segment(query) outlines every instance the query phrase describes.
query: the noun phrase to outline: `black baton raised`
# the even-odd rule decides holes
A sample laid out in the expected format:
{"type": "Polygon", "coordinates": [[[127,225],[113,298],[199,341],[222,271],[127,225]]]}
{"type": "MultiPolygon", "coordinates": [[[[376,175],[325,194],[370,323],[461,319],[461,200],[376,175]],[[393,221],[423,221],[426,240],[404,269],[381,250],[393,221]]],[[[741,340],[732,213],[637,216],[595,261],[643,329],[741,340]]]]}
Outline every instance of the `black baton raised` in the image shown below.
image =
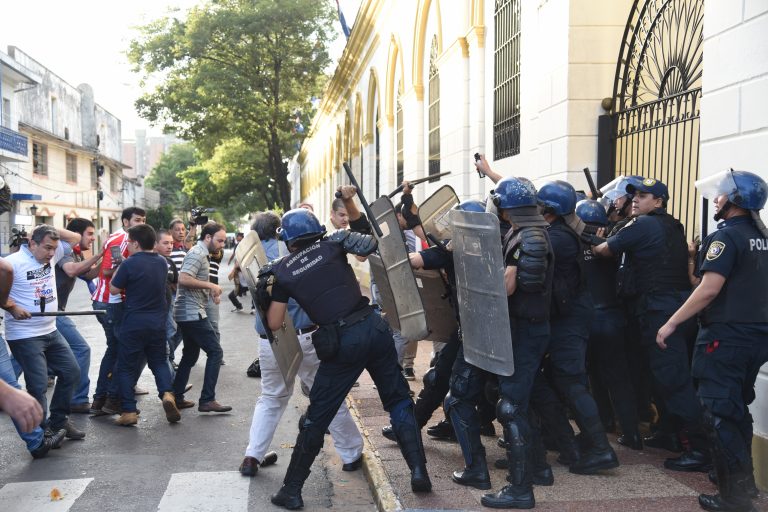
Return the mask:
{"type": "MultiPolygon", "coordinates": [[[[357,194],[368,218],[370,223],[378,237],[382,239],[383,234],[378,223],[355,178],[348,163],[344,162],[343,165],[344,169],[348,176],[352,185],[357,189],[357,194]]],[[[341,199],[342,195],[341,192],[336,192],[336,197],[341,199]]]]}
{"type": "MultiPolygon", "coordinates": [[[[412,185],[416,185],[427,181],[445,176],[451,174],[450,170],[445,172],[441,173],[422,178],[416,179],[408,182],[412,185]]],[[[403,186],[402,184],[395,189],[395,190],[388,194],[388,197],[392,198],[403,190],[403,186]]]]}
{"type": "Polygon", "coordinates": [[[603,195],[600,191],[596,186],[594,182],[590,171],[588,167],[585,167],[583,170],[589,187],[592,194],[592,199],[595,200],[599,198],[603,195]]]}
{"type": "Polygon", "coordinates": [[[41,317],[74,316],[78,316],[95,315],[97,316],[106,314],[106,311],[102,310],[91,310],[87,311],[70,311],[72,312],[64,311],[40,312],[32,312],[29,314],[33,317],[41,317]]]}

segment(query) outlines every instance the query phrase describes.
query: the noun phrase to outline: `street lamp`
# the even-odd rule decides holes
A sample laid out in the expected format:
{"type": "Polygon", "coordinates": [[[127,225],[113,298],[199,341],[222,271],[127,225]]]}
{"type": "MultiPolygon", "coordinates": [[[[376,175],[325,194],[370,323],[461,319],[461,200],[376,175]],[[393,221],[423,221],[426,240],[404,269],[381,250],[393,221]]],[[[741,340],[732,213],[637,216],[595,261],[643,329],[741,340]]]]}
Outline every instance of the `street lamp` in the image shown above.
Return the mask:
{"type": "Polygon", "coordinates": [[[34,203],[29,209],[30,213],[33,217],[33,218],[37,216],[36,215],[38,208],[34,203]]]}

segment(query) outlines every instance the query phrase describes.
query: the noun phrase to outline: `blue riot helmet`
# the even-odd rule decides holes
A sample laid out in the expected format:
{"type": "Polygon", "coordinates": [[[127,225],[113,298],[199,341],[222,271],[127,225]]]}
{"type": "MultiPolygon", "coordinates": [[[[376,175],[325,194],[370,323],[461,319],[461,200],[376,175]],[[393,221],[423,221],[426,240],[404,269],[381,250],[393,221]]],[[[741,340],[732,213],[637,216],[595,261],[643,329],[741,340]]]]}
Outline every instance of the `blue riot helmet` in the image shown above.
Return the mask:
{"type": "Polygon", "coordinates": [[[539,190],[537,197],[539,204],[553,213],[558,216],[564,216],[573,213],[577,202],[575,189],[567,182],[560,180],[545,183],[539,190]]]}
{"type": "Polygon", "coordinates": [[[484,202],[477,200],[466,200],[456,205],[455,209],[465,211],[482,213],[486,212],[486,206],[484,202]]]}
{"type": "Polygon", "coordinates": [[[499,209],[507,209],[536,206],[536,196],[528,184],[524,181],[515,177],[505,177],[498,182],[495,189],[491,191],[490,196],[493,204],[499,209]]]}
{"type": "Polygon", "coordinates": [[[592,225],[607,226],[609,223],[605,208],[599,201],[595,200],[586,199],[580,201],[576,204],[575,213],[584,223],[592,225]]]}
{"type": "Polygon", "coordinates": [[[305,241],[313,241],[321,237],[326,233],[326,229],[318,220],[312,212],[304,208],[296,208],[285,213],[282,218],[282,226],[279,230],[280,239],[288,245],[298,242],[305,241]]]}
{"type": "MultiPolygon", "coordinates": [[[[745,171],[735,171],[731,169],[716,174],[708,178],[695,181],[696,187],[704,198],[712,200],[721,195],[727,195],[730,203],[747,210],[759,211],[764,207],[768,196],[768,185],[764,179],[753,173],[745,171]]],[[[721,208],[722,213],[728,208],[721,208]]]]}

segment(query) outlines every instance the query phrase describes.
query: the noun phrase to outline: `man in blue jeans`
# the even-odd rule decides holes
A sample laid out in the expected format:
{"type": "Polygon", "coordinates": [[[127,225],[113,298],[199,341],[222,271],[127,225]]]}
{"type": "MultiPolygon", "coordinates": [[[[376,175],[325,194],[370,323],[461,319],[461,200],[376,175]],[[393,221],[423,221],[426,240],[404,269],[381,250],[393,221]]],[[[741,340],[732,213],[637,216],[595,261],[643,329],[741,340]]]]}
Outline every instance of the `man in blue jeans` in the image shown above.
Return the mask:
{"type": "MultiPolygon", "coordinates": [[[[44,418],[41,426],[54,430],[65,429],[67,439],[84,439],[85,433],[74,426],[68,419],[73,388],[80,379],[80,370],[69,346],[56,328],[54,317],[31,317],[30,311],[56,311],[58,307],[54,270],[56,263],[63,255],[59,232],[51,226],[43,224],[37,227],[30,237],[29,246],[23,245],[18,252],[8,256],[5,260],[13,266],[13,281],[8,300],[5,305],[6,335],[12,353],[24,371],[28,392],[37,399],[45,413],[48,408],[46,395],[49,369],[56,375],[57,380],[50,406],[50,418],[44,418]]],[[[80,240],[80,236],[64,230],[69,242],[76,245],[80,240]]]]}
{"type": "MultiPolygon", "coordinates": [[[[35,458],[43,458],[51,448],[59,448],[66,434],[66,430],[62,429],[49,436],[44,436],[44,431],[40,426],[43,416],[43,411],[38,402],[32,397],[22,391],[17,379],[4,339],[0,336],[0,409],[10,414],[19,435],[26,445],[31,455],[35,458]]],[[[13,268],[6,260],[0,259],[0,305],[6,306],[13,279],[13,268]]]]}
{"type": "MultiPolygon", "coordinates": [[[[99,268],[97,264],[101,259],[102,253],[95,254],[85,260],[83,256],[83,251],[90,250],[95,239],[95,226],[90,220],[83,218],[76,218],[71,220],[67,226],[67,230],[81,234],[80,244],[72,246],[63,242],[64,256],[57,262],[55,271],[59,311],[65,311],[69,295],[73,289],[78,277],[90,280],[98,276],[99,268]]],[[[68,343],[78,363],[80,370],[80,381],[75,387],[70,408],[72,413],[88,414],[90,410],[89,391],[90,382],[89,375],[91,349],[89,345],[77,329],[71,318],[64,316],[56,317],[56,327],[68,343]]]]}
{"type": "Polygon", "coordinates": [[[218,403],[215,398],[215,390],[223,354],[218,337],[208,318],[206,308],[210,297],[218,305],[222,291],[219,285],[209,282],[210,268],[209,260],[210,255],[222,250],[226,240],[226,231],[223,225],[211,222],[203,226],[199,241],[187,252],[179,272],[178,289],[175,303],[174,317],[183,336],[183,350],[174,381],[173,389],[179,409],[193,407],[195,402],[184,400],[184,393],[191,370],[198,358],[201,348],[207,355],[203,386],[197,411],[204,412],[228,412],[233,408],[218,403]]]}

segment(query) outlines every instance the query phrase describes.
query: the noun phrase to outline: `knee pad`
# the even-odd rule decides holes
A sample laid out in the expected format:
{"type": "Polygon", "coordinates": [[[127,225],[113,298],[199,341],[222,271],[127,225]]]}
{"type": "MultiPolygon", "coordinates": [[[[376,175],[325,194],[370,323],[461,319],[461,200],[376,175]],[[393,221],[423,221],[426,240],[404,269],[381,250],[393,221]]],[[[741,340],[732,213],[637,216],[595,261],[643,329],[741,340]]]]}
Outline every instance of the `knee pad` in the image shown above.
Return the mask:
{"type": "Polygon", "coordinates": [[[496,405],[496,413],[498,421],[502,424],[516,421],[520,415],[520,405],[512,402],[506,398],[502,397],[498,401],[496,405]]]}
{"type": "Polygon", "coordinates": [[[449,415],[451,410],[455,408],[460,402],[460,400],[452,395],[453,394],[449,392],[446,396],[444,400],[443,405],[446,415],[449,415]]]}

